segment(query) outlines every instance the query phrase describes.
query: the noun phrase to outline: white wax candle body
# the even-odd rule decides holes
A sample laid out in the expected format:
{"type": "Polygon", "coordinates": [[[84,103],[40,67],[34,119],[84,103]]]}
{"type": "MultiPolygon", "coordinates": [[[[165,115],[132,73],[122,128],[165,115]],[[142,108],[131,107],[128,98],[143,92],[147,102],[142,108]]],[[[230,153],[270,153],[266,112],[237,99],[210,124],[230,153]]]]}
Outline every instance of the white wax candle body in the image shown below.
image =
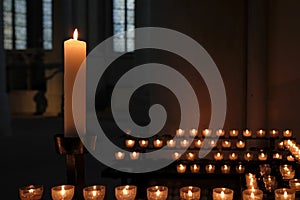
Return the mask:
{"type": "MultiPolygon", "coordinates": [[[[86,56],[86,43],[82,41],[75,39],[70,39],[64,42],[64,131],[66,137],[77,137],[77,132],[74,121],[73,117],[72,106],[72,98],[73,88],[76,76],[78,71],[85,60],[86,56]]],[[[85,133],[86,122],[85,97],[82,103],[82,108],[78,108],[82,114],[80,117],[80,123],[77,128],[79,132],[85,133]]],[[[85,83],[83,87],[82,95],[86,96],[85,83]]],[[[86,69],[84,67],[84,75],[86,69]]],[[[86,82],[84,77],[84,83],[86,82]]]]}

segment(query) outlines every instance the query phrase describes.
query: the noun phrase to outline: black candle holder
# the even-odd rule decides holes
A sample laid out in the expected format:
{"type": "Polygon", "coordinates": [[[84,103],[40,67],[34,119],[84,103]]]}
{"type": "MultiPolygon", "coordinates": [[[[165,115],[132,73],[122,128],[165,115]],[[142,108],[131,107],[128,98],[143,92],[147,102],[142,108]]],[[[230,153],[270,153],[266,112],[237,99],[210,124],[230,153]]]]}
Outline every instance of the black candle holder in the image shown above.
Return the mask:
{"type": "Polygon", "coordinates": [[[84,155],[86,152],[86,150],[79,137],[66,137],[62,134],[58,134],[54,136],[55,141],[55,145],[57,153],[61,155],[65,155],[66,157],[67,180],[67,184],[76,185],[75,190],[74,199],[79,200],[83,200],[83,190],[85,183],[85,166],[84,155]]]}

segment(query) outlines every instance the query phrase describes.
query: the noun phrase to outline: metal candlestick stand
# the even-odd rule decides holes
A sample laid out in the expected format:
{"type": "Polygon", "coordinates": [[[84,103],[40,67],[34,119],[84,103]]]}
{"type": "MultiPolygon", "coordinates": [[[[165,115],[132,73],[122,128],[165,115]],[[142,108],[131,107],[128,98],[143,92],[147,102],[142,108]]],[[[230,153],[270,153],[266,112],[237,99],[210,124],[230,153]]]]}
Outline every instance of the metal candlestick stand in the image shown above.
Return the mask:
{"type": "Polygon", "coordinates": [[[83,200],[83,193],[82,191],[85,184],[85,166],[84,155],[86,151],[79,137],[66,137],[65,138],[63,134],[58,134],[54,136],[56,149],[57,153],[61,155],[65,155],[66,156],[67,178],[67,184],[75,185],[76,187],[74,197],[74,199],[79,200],[83,200]]]}

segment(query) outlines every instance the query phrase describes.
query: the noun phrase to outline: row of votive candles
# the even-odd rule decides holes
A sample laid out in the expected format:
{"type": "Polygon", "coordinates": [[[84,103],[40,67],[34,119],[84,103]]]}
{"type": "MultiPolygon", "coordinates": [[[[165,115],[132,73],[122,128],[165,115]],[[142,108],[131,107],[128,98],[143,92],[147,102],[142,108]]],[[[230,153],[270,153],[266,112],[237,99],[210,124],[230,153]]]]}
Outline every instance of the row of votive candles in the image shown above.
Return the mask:
{"type": "MultiPolygon", "coordinates": [[[[193,144],[195,148],[207,147],[211,147],[212,148],[217,147],[219,141],[215,140],[205,140],[205,144],[203,139],[198,139],[194,140],[184,139],[177,141],[173,139],[170,139],[166,141],[167,148],[168,147],[172,148],[176,147],[180,147],[184,148],[188,147],[193,144]]],[[[156,148],[160,148],[164,146],[165,144],[164,140],[160,139],[156,139],[154,140],[153,141],[153,147],[156,148]]],[[[142,148],[147,148],[149,144],[149,140],[145,139],[142,139],[138,141],[138,146],[142,148]]],[[[125,146],[128,148],[134,148],[136,141],[133,139],[126,139],[125,142],[125,146]]],[[[221,145],[224,148],[231,148],[233,143],[229,140],[222,140],[221,145]]],[[[237,140],[235,144],[236,148],[241,149],[245,148],[245,141],[241,140],[237,140]]]]}
{"type": "MultiPolygon", "coordinates": [[[[225,135],[225,130],[221,129],[217,130],[214,135],[212,130],[210,129],[204,129],[202,132],[202,136],[207,137],[215,136],[220,137],[226,136],[225,135]]],[[[229,131],[229,136],[232,137],[238,137],[239,133],[239,130],[234,129],[229,131]]],[[[199,131],[196,129],[190,129],[189,131],[189,135],[193,137],[198,136],[199,136],[199,131]]],[[[266,135],[266,131],[262,129],[256,131],[256,136],[259,137],[265,137],[266,135]]],[[[242,135],[245,137],[252,137],[252,131],[247,129],[242,131],[242,135]]],[[[269,132],[269,136],[272,137],[278,137],[279,135],[279,131],[277,130],[270,130],[269,132]]],[[[282,132],[282,136],[285,137],[292,137],[292,131],[290,130],[285,130],[282,132]]],[[[184,136],[185,134],[185,130],[183,129],[180,129],[176,130],[176,135],[179,136],[184,136]]]]}
{"type": "MultiPolygon", "coordinates": [[[[274,190],[275,196],[275,200],[295,200],[295,195],[296,191],[300,191],[300,180],[298,179],[293,179],[289,181],[289,184],[290,188],[280,188],[273,190],[276,186],[276,180],[274,176],[269,175],[263,177],[263,180],[266,190],[270,192],[270,191],[274,190]]],[[[256,178],[255,174],[247,173],[246,175],[245,173],[246,182],[246,186],[248,189],[243,192],[243,199],[251,200],[252,199],[262,200],[263,198],[263,192],[260,190],[258,188],[257,178],[256,178]]]]}
{"type": "MultiPolygon", "coordinates": [[[[207,164],[205,167],[205,172],[208,173],[215,173],[216,166],[212,164],[207,164]]],[[[185,173],[187,170],[187,165],[185,164],[178,164],[176,167],[178,173],[185,173]]],[[[191,164],[193,165],[189,165],[191,173],[198,173],[200,170],[200,165],[198,164],[191,164]]],[[[226,164],[225,164],[221,166],[221,172],[225,174],[226,174],[230,173],[231,169],[231,166],[226,164]]],[[[240,174],[244,173],[246,167],[241,164],[240,164],[235,167],[236,172],[240,174]]]]}
{"type": "MultiPolygon", "coordinates": [[[[74,196],[75,186],[71,185],[63,185],[51,188],[51,195],[53,200],[72,200],[73,196],[74,196]]],[[[31,199],[38,200],[42,199],[43,193],[43,186],[38,186],[31,185],[19,189],[20,197],[21,200],[26,200],[31,199]]],[[[137,186],[131,185],[126,185],[124,186],[117,186],[115,189],[115,196],[117,200],[135,200],[137,192],[137,186]]],[[[90,186],[83,189],[84,200],[103,200],[105,196],[106,187],[102,185],[96,185],[94,186],[90,186]]],[[[147,200],[166,200],[168,197],[168,187],[164,186],[154,186],[147,188],[147,200]]],[[[201,196],[201,190],[199,187],[191,186],[188,186],[180,188],[180,200],[199,200],[201,196]]],[[[233,200],[233,190],[226,188],[213,188],[213,200],[233,200]]]]}
{"type": "MultiPolygon", "coordinates": [[[[197,156],[194,152],[189,152],[185,153],[185,156],[183,156],[179,153],[177,152],[173,152],[172,154],[172,158],[173,160],[184,159],[184,158],[189,161],[193,161],[196,160],[197,156]]],[[[243,159],[246,161],[250,161],[254,159],[254,155],[256,155],[252,152],[247,152],[247,151],[243,153],[243,159]]],[[[268,154],[263,151],[260,151],[257,155],[257,159],[260,161],[266,161],[268,157],[268,154]]],[[[223,151],[219,151],[214,153],[214,160],[219,161],[223,160],[224,158],[224,153],[221,152],[223,151]]],[[[238,160],[240,155],[236,152],[230,152],[228,156],[229,160],[234,161],[238,160]]],[[[139,152],[134,151],[129,153],[129,156],[131,160],[135,160],[139,159],[140,155],[140,152],[139,152]]],[[[123,152],[116,152],[115,155],[116,160],[121,160],[125,159],[125,153],[123,152]]],[[[282,158],[282,154],[278,153],[273,153],[272,158],[275,159],[281,160],[282,158]]],[[[289,155],[285,158],[289,161],[294,161],[294,157],[291,155],[289,155]]]]}

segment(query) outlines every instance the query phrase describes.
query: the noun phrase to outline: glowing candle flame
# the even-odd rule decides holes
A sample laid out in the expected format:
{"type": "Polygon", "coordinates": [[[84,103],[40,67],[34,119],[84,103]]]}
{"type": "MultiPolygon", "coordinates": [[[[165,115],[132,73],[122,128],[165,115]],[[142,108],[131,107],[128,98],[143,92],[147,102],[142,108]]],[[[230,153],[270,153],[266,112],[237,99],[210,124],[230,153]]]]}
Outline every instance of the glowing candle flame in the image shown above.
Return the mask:
{"type": "Polygon", "coordinates": [[[74,31],[73,35],[73,39],[76,40],[78,40],[78,34],[79,36],[78,32],[77,27],[74,31]]]}
{"type": "Polygon", "coordinates": [[[156,192],[156,196],[159,197],[161,192],[159,191],[161,190],[157,190],[156,192]]]}
{"type": "Polygon", "coordinates": [[[188,197],[192,197],[193,196],[193,192],[190,190],[188,190],[188,197]]]}

